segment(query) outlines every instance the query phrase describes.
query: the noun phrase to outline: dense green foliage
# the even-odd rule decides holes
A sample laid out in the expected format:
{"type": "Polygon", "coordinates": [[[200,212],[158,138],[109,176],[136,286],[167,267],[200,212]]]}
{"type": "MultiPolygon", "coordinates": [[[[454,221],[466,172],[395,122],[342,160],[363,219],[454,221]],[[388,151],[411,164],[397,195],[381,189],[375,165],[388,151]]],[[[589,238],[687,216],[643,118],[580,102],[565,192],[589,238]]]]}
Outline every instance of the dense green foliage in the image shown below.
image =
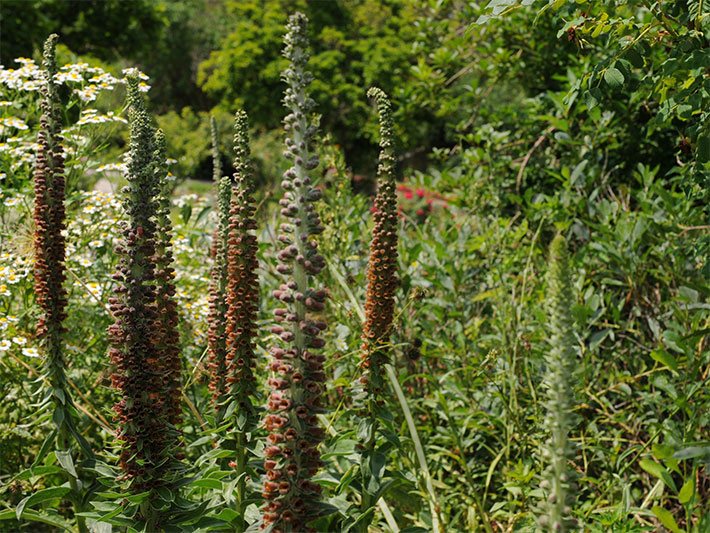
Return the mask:
{"type": "MultiPolygon", "coordinates": [[[[309,172],[323,197],[316,208],[324,226],[317,247],[325,262],[318,283],[327,288],[323,406],[316,422],[326,431],[320,450],[323,466],[314,479],[322,493],[318,531],[529,531],[544,524],[554,449],[546,444],[556,428],[550,406],[565,423],[569,516],[586,531],[707,531],[710,527],[710,195],[710,3],[704,0],[587,2],[563,1],[362,0],[317,2],[299,0],[68,1],[1,1],[0,129],[0,376],[6,399],[0,406],[0,531],[77,528],[74,508],[84,508],[88,525],[101,518],[121,530],[132,523],[146,496],[127,496],[115,480],[118,449],[111,409],[118,396],[110,387],[108,299],[114,289],[120,224],[127,219],[116,194],[88,190],[98,181],[122,186],[128,135],[121,68],[135,63],[151,77],[143,83],[167,144],[167,157],[177,186],[172,201],[173,249],[182,364],[182,433],[187,481],[158,495],[173,527],[238,529],[259,520],[266,430],[251,427],[269,392],[273,313],[282,277],[276,269],[280,174],[291,165],[283,156],[282,46],[288,14],[300,9],[309,16],[311,94],[322,134],[311,139],[322,164],[309,172]],[[225,402],[227,423],[214,416],[207,351],[212,237],[217,220],[213,190],[187,178],[211,179],[210,113],[221,131],[230,131],[234,113],[242,107],[250,116],[258,245],[260,305],[253,349],[255,376],[247,390],[259,403],[246,419],[225,402]],[[52,30],[60,33],[58,85],[67,183],[66,382],[78,413],[76,429],[100,458],[95,466],[79,465],[85,500],[67,506],[73,462],[45,441],[55,423],[35,414],[43,347],[35,329],[41,309],[32,281],[32,176],[40,118],[40,45],[52,30]],[[349,398],[359,379],[379,140],[376,113],[365,94],[372,84],[382,88],[391,101],[397,172],[398,287],[381,380],[387,392],[376,405],[378,433],[371,447],[361,447],[371,429],[349,398]],[[567,280],[549,260],[551,242],[560,233],[567,243],[567,280]],[[224,436],[235,425],[250,428],[248,453],[224,436]],[[554,402],[549,392],[555,383],[569,396],[554,402]],[[575,372],[553,365],[575,356],[575,372]],[[250,478],[236,479],[232,462],[250,478]]],[[[225,135],[215,158],[231,176],[232,141],[225,135]]]]}

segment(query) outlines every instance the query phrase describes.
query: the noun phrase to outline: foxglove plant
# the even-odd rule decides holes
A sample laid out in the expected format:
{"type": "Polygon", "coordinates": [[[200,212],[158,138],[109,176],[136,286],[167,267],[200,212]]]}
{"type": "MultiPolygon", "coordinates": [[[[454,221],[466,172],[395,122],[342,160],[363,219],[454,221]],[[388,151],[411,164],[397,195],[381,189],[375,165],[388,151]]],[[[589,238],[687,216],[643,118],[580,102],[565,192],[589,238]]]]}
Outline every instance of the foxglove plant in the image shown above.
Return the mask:
{"type": "Polygon", "coordinates": [[[573,471],[567,466],[573,455],[573,449],[569,439],[569,433],[575,424],[572,412],[574,394],[572,385],[576,363],[575,338],[570,308],[573,298],[565,238],[557,236],[550,245],[548,284],[548,309],[550,337],[550,349],[545,356],[546,372],[543,383],[546,396],[545,406],[546,414],[544,423],[547,435],[542,452],[542,457],[546,464],[543,479],[540,485],[545,498],[542,504],[543,513],[539,520],[540,527],[552,532],[565,532],[575,527],[575,521],[571,516],[571,508],[574,503],[573,471]]]}
{"type": "Polygon", "coordinates": [[[382,393],[384,384],[384,365],[389,361],[388,354],[389,339],[394,316],[395,293],[398,286],[397,267],[397,226],[398,222],[395,171],[396,159],[394,149],[394,138],[391,107],[388,97],[381,89],[374,87],[368,91],[368,96],[376,102],[380,121],[380,150],[377,181],[378,189],[374,206],[374,225],[370,251],[365,309],[366,320],[364,325],[361,364],[363,374],[360,380],[367,392],[367,396],[371,402],[376,402],[382,393]]]}
{"type": "Polygon", "coordinates": [[[35,231],[34,236],[35,261],[34,266],[35,291],[38,304],[42,312],[37,325],[37,335],[43,345],[45,374],[53,390],[48,400],[54,402],[56,410],[62,413],[54,418],[59,427],[60,447],[66,447],[66,437],[72,432],[73,416],[64,416],[72,410],[65,370],[64,348],[62,338],[65,329],[63,323],[66,317],[67,295],[64,285],[66,279],[65,268],[65,239],[63,233],[66,227],[65,216],[65,185],[59,101],[54,77],[57,72],[55,49],[58,36],[54,33],[45,41],[43,59],[43,83],[41,87],[41,105],[42,113],[37,143],[38,147],[34,172],[35,201],[34,210],[35,231]]]}
{"type": "MultiPolygon", "coordinates": [[[[156,278],[164,274],[156,272],[156,252],[166,244],[163,238],[156,236],[157,224],[165,224],[157,214],[157,195],[160,189],[156,176],[154,132],[135,77],[127,78],[129,115],[131,126],[127,171],[128,186],[124,190],[124,208],[128,219],[123,226],[123,240],[115,249],[120,259],[114,279],[116,283],[115,294],[108,300],[115,322],[109,327],[110,357],[115,369],[111,380],[121,396],[114,408],[118,418],[118,437],[121,443],[120,464],[131,491],[137,493],[165,486],[169,470],[175,465],[174,456],[177,439],[171,420],[175,420],[175,413],[165,405],[173,400],[165,397],[166,377],[178,375],[179,369],[166,369],[166,364],[175,356],[174,352],[167,360],[160,360],[166,349],[174,350],[163,343],[159,325],[164,320],[172,324],[169,312],[160,317],[157,294],[161,291],[169,298],[170,289],[164,289],[162,282],[156,283],[156,278]]],[[[148,529],[156,527],[157,516],[149,500],[140,508],[148,529]]],[[[161,266],[164,271],[166,255],[161,266]]]]}
{"type": "Polygon", "coordinates": [[[216,421],[218,426],[224,415],[227,399],[227,336],[226,332],[227,320],[228,250],[230,215],[231,181],[228,176],[222,176],[216,124],[213,117],[211,123],[213,166],[213,176],[218,188],[218,196],[217,224],[213,237],[213,262],[210,278],[210,288],[208,324],[209,324],[208,339],[210,382],[216,414],[216,421]]]}
{"type": "MultiPolygon", "coordinates": [[[[62,464],[72,464],[70,438],[75,438],[88,460],[94,458],[89,445],[77,430],[77,412],[72,400],[67,380],[65,354],[63,338],[67,303],[65,264],[65,243],[64,232],[66,228],[64,158],[62,146],[60,104],[55,78],[57,68],[55,51],[58,36],[52,33],[44,44],[41,95],[41,108],[42,112],[37,142],[38,147],[33,177],[35,193],[34,214],[35,227],[34,238],[34,283],[36,298],[41,311],[37,326],[37,336],[42,346],[44,375],[49,387],[41,407],[53,408],[52,420],[56,426],[56,454],[62,464]]],[[[75,501],[80,502],[83,496],[78,493],[78,485],[75,471],[68,471],[70,484],[75,501]]],[[[77,526],[80,531],[86,531],[85,520],[77,514],[77,526]]],[[[77,511],[83,511],[81,505],[77,504],[77,511]]]]}
{"type": "Polygon", "coordinates": [[[253,232],[256,228],[254,199],[252,195],[254,187],[250,155],[247,114],[241,110],[236,114],[234,145],[235,156],[234,165],[235,169],[229,216],[227,264],[228,273],[226,328],[226,365],[225,377],[227,392],[227,408],[232,404],[232,428],[230,435],[234,443],[237,484],[236,489],[239,520],[238,529],[244,530],[244,514],[247,502],[246,481],[248,470],[250,439],[258,424],[256,409],[253,402],[256,392],[254,340],[259,299],[259,291],[257,273],[257,239],[253,232]]]}
{"type": "Polygon", "coordinates": [[[306,30],[307,18],[299,12],[289,17],[284,53],[290,64],[281,76],[288,86],[283,101],[289,112],[284,121],[287,134],[285,155],[294,163],[284,174],[281,215],[289,221],[282,224],[278,238],[281,244],[277,269],[285,281],[272,294],[285,306],[274,311],[278,323],[271,331],[281,339],[281,345],[271,348],[273,359],[270,366],[274,374],[269,380],[271,391],[265,425],[269,432],[265,463],[266,477],[263,484],[264,505],[262,526],[274,532],[310,531],[309,523],[319,514],[321,488],[312,479],[322,465],[318,448],[324,437],[324,431],[319,425],[317,415],[322,412],[321,400],[325,378],[323,367],[324,357],[315,352],[326,344],[320,335],[327,325],[314,316],[325,309],[326,290],[316,286],[316,277],[326,265],[313,237],[324,230],[314,204],[321,196],[320,190],[314,187],[309,172],[317,168],[319,162],[312,146],[316,128],[311,117],[315,103],[308,95],[307,89],[313,77],[306,69],[308,58],[306,30]]]}
{"type": "Polygon", "coordinates": [[[155,254],[154,259],[156,287],[156,303],[155,344],[156,355],[160,365],[163,384],[161,403],[164,407],[170,424],[175,427],[182,421],[182,390],[180,344],[178,326],[179,318],[175,297],[176,291],[171,238],[173,230],[170,215],[170,206],[171,184],[167,178],[168,172],[166,164],[166,140],[162,130],[158,130],[154,136],[155,149],[153,158],[154,164],[154,179],[157,184],[155,254]]]}
{"type": "Polygon", "coordinates": [[[368,96],[376,102],[380,124],[380,149],[377,184],[378,188],[374,208],[374,225],[369,260],[361,361],[360,365],[362,372],[359,382],[362,389],[355,397],[362,409],[360,425],[363,429],[364,439],[360,461],[361,483],[361,500],[360,511],[364,516],[356,520],[360,531],[367,532],[372,515],[372,511],[384,485],[381,480],[384,465],[377,451],[378,428],[382,418],[381,407],[385,385],[385,366],[389,361],[389,341],[394,315],[395,293],[398,285],[397,270],[397,224],[398,220],[396,195],[394,137],[391,107],[388,97],[381,89],[374,87],[368,91],[368,96]]]}

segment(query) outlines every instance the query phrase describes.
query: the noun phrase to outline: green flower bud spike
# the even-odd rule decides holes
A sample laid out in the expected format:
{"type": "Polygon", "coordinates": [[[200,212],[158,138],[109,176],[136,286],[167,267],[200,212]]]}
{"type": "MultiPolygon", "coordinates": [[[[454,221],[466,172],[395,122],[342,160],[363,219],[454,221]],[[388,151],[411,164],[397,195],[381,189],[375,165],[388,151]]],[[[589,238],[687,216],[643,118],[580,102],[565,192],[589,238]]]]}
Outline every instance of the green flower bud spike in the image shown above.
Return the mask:
{"type": "MultiPolygon", "coordinates": [[[[115,408],[118,420],[118,437],[121,443],[120,463],[124,479],[129,481],[131,492],[153,491],[168,484],[176,464],[177,433],[173,423],[179,416],[175,411],[175,402],[178,392],[172,390],[179,374],[179,364],[175,367],[176,347],[163,339],[175,321],[169,302],[173,290],[164,282],[173,277],[166,266],[170,264],[167,244],[170,238],[157,233],[166,230],[166,199],[157,200],[162,186],[156,175],[165,172],[156,168],[164,164],[164,159],[156,164],[156,140],[158,153],[164,152],[161,135],[156,138],[135,77],[127,79],[129,114],[131,128],[127,164],[127,184],[123,201],[127,219],[123,226],[123,238],[116,251],[120,259],[114,279],[117,285],[109,303],[115,322],[109,328],[110,349],[109,354],[114,367],[112,381],[121,396],[115,408]]],[[[148,529],[155,527],[156,513],[149,500],[140,506],[148,529]]]]}
{"type": "Polygon", "coordinates": [[[577,522],[569,515],[575,500],[573,473],[568,464],[573,458],[573,448],[568,436],[574,425],[573,405],[574,391],[574,371],[577,364],[576,343],[570,307],[574,300],[565,239],[558,235],[550,245],[548,281],[548,309],[550,336],[550,348],[545,357],[546,373],[543,381],[546,414],[544,424],[546,435],[542,455],[545,466],[541,488],[545,498],[540,504],[543,512],[538,524],[549,532],[563,532],[573,530],[577,522]]]}

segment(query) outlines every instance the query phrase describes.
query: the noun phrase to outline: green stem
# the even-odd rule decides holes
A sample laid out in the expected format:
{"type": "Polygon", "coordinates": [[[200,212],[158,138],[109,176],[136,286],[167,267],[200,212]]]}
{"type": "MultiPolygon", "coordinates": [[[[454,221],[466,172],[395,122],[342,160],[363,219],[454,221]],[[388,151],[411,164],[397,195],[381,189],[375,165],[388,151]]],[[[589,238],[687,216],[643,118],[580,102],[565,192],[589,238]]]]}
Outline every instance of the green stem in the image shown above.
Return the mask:
{"type": "Polygon", "coordinates": [[[240,533],[244,532],[246,528],[245,513],[246,507],[245,503],[246,495],[246,478],[247,474],[246,469],[247,457],[246,440],[246,436],[241,430],[237,434],[237,442],[236,451],[237,465],[236,469],[237,479],[237,483],[235,488],[236,492],[238,517],[235,526],[237,531],[240,533]]]}
{"type": "Polygon", "coordinates": [[[432,520],[432,532],[439,533],[445,531],[441,528],[439,514],[439,507],[434,490],[432,480],[422,445],[417,432],[415,423],[393,367],[387,363],[385,370],[390,381],[394,389],[404,415],[410,435],[414,444],[416,454],[425,482],[425,489],[428,494],[432,520]]]}
{"type": "MultiPolygon", "coordinates": [[[[88,533],[88,529],[86,526],[85,518],[79,514],[84,510],[81,504],[81,495],[78,487],[77,480],[69,471],[69,484],[73,495],[72,502],[74,506],[77,528],[80,533],[88,533]]],[[[57,441],[57,448],[63,451],[70,451],[68,444],[69,441],[66,424],[63,423],[58,426],[57,441]]],[[[64,407],[56,407],[60,409],[64,407]]],[[[69,415],[66,413],[65,417],[69,415]]]]}
{"type": "MultiPolygon", "coordinates": [[[[371,466],[376,447],[377,419],[374,413],[374,400],[369,399],[370,426],[362,455],[362,461],[360,469],[361,475],[361,501],[360,510],[362,514],[366,513],[372,509],[376,504],[367,488],[370,484],[370,480],[374,477],[372,471],[371,466]],[[367,464],[367,468],[363,467],[367,464]]],[[[372,514],[370,519],[361,521],[356,530],[362,533],[367,533],[372,519],[372,514]]]]}

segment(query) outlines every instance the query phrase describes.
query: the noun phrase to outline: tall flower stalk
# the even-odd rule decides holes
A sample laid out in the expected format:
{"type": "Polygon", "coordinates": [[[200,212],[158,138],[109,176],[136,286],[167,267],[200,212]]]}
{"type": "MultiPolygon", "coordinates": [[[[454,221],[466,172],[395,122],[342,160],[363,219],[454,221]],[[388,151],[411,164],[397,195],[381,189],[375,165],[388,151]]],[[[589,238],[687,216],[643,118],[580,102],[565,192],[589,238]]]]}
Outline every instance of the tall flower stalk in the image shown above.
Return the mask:
{"type": "Polygon", "coordinates": [[[285,306],[274,311],[278,323],[271,329],[281,340],[280,345],[272,348],[271,370],[275,374],[268,380],[271,388],[265,425],[269,433],[265,464],[266,476],[263,486],[263,527],[270,527],[273,532],[300,532],[313,530],[308,525],[319,513],[321,488],[312,479],[322,465],[318,448],[325,435],[316,416],[322,412],[321,399],[325,378],[323,367],[324,357],[315,352],[325,345],[320,335],[327,325],[315,316],[325,308],[326,291],[316,285],[316,277],[326,265],[313,237],[324,231],[314,204],[322,195],[313,185],[309,172],[317,168],[319,161],[312,148],[316,128],[310,116],[315,104],[306,90],[313,78],[306,68],[308,59],[307,18],[300,12],[289,17],[284,53],[290,64],[281,76],[288,86],[283,101],[289,112],[284,121],[287,133],[285,154],[294,164],[284,174],[281,213],[287,220],[282,226],[278,238],[281,244],[277,269],[284,281],[273,294],[285,306]]]}
{"type": "MultiPolygon", "coordinates": [[[[174,410],[177,390],[166,395],[166,389],[172,389],[180,369],[172,367],[178,356],[175,346],[166,341],[165,332],[172,327],[175,319],[170,301],[173,290],[166,281],[172,277],[169,267],[169,238],[156,233],[165,229],[165,200],[157,200],[161,185],[158,179],[163,172],[156,163],[156,142],[148,113],[138,88],[138,79],[130,76],[127,81],[129,113],[131,128],[127,170],[128,185],[124,190],[124,207],[127,217],[123,227],[123,238],[116,251],[120,258],[114,279],[117,283],[114,296],[108,301],[115,321],[109,328],[110,356],[115,369],[111,378],[122,399],[114,406],[118,419],[118,436],[121,443],[120,466],[132,492],[152,491],[169,483],[171,469],[175,466],[177,436],[173,423],[179,416],[174,410]]],[[[156,528],[159,513],[153,505],[154,499],[150,498],[141,503],[141,514],[148,530],[156,528]]],[[[157,151],[163,152],[159,135],[157,151]]]]}
{"type": "Polygon", "coordinates": [[[172,192],[171,183],[167,178],[168,172],[166,162],[166,140],[162,130],[157,130],[154,139],[155,146],[154,155],[154,179],[157,184],[155,253],[156,304],[155,345],[157,359],[160,363],[163,386],[163,394],[161,402],[164,407],[168,420],[174,428],[182,421],[182,391],[180,341],[178,328],[179,318],[175,297],[176,291],[171,238],[173,230],[170,215],[170,197],[172,192]]]}
{"type": "Polygon", "coordinates": [[[217,224],[213,237],[213,264],[211,268],[208,325],[209,323],[208,340],[210,379],[210,387],[216,412],[216,421],[218,425],[223,419],[228,398],[227,391],[227,335],[226,331],[227,323],[228,252],[230,214],[231,182],[230,177],[222,175],[218,141],[218,135],[215,121],[212,117],[211,124],[213,167],[213,176],[218,188],[218,214],[217,224]]]}
{"type": "Polygon", "coordinates": [[[259,290],[256,270],[258,265],[257,254],[258,244],[254,231],[256,227],[255,214],[253,172],[251,167],[247,115],[241,110],[235,115],[234,160],[235,173],[232,189],[228,231],[228,273],[226,328],[226,370],[225,374],[227,401],[226,408],[231,412],[232,428],[230,436],[234,443],[237,483],[236,487],[238,518],[237,530],[245,529],[244,515],[248,498],[247,484],[250,438],[258,424],[257,414],[253,402],[256,393],[254,340],[259,299],[259,290]]]}
{"type": "MultiPolygon", "coordinates": [[[[52,388],[60,392],[54,393],[51,397],[56,409],[63,411],[69,406],[68,385],[66,380],[64,350],[62,338],[65,329],[63,323],[66,317],[67,295],[64,285],[66,279],[65,268],[65,240],[63,232],[66,227],[65,216],[65,187],[64,168],[61,141],[61,122],[59,114],[59,99],[54,79],[57,70],[55,51],[58,35],[52,34],[44,44],[43,67],[44,82],[41,87],[41,115],[34,175],[35,198],[34,213],[35,226],[34,243],[35,258],[34,269],[35,290],[37,301],[42,313],[37,324],[37,336],[41,340],[44,350],[45,374],[52,388]]],[[[58,421],[60,440],[65,439],[69,432],[73,417],[60,416],[58,421]]]]}
{"type": "Polygon", "coordinates": [[[389,343],[394,314],[395,293],[398,286],[397,267],[397,226],[398,222],[395,171],[396,158],[394,150],[394,138],[391,107],[388,97],[381,89],[374,87],[368,91],[368,96],[376,102],[380,120],[380,150],[377,183],[378,189],[374,206],[374,224],[367,278],[368,282],[366,296],[361,366],[363,373],[361,380],[371,405],[379,400],[384,388],[384,366],[389,360],[389,343]]]}
{"type": "Polygon", "coordinates": [[[397,227],[398,221],[396,191],[394,138],[391,107],[388,97],[381,89],[374,87],[368,91],[368,96],[376,102],[380,125],[380,150],[377,180],[377,192],[374,208],[374,224],[370,252],[363,333],[363,340],[360,366],[362,373],[359,381],[363,391],[355,399],[363,408],[361,427],[364,422],[365,434],[360,462],[361,494],[360,512],[367,516],[358,519],[358,530],[366,533],[372,518],[372,512],[383,487],[382,478],[384,467],[381,455],[377,453],[377,437],[382,413],[383,393],[385,389],[385,366],[389,361],[389,343],[394,314],[395,293],[398,285],[397,270],[397,227]]]}
{"type": "Polygon", "coordinates": [[[557,236],[551,244],[549,255],[548,290],[548,308],[550,348],[545,357],[546,371],[543,383],[546,396],[545,406],[546,414],[544,423],[547,436],[541,453],[546,464],[541,487],[546,499],[542,502],[543,514],[539,520],[540,526],[550,532],[565,532],[575,527],[575,520],[570,516],[574,498],[573,472],[568,465],[574,454],[568,433],[573,429],[574,419],[572,412],[574,394],[573,385],[574,371],[577,361],[575,348],[576,344],[570,308],[574,300],[570,276],[566,243],[562,236],[557,236]]]}
{"type": "MultiPolygon", "coordinates": [[[[53,409],[52,419],[56,427],[56,439],[57,455],[63,454],[72,463],[70,441],[72,436],[82,448],[87,459],[94,458],[89,445],[78,432],[76,425],[78,417],[67,382],[64,342],[67,296],[64,284],[66,280],[65,267],[65,243],[64,232],[66,228],[64,163],[61,130],[60,103],[54,78],[57,72],[55,49],[58,38],[57,34],[51,34],[43,46],[43,82],[41,86],[41,117],[37,143],[38,147],[33,178],[35,191],[34,218],[35,223],[34,244],[34,282],[36,298],[41,311],[37,326],[37,336],[41,344],[43,354],[44,374],[48,387],[42,405],[53,409]]],[[[69,472],[69,482],[77,502],[81,501],[75,473],[69,472]]],[[[77,515],[77,526],[80,531],[86,531],[85,520],[77,515]]],[[[77,511],[83,511],[81,504],[77,503],[77,511]]]]}

